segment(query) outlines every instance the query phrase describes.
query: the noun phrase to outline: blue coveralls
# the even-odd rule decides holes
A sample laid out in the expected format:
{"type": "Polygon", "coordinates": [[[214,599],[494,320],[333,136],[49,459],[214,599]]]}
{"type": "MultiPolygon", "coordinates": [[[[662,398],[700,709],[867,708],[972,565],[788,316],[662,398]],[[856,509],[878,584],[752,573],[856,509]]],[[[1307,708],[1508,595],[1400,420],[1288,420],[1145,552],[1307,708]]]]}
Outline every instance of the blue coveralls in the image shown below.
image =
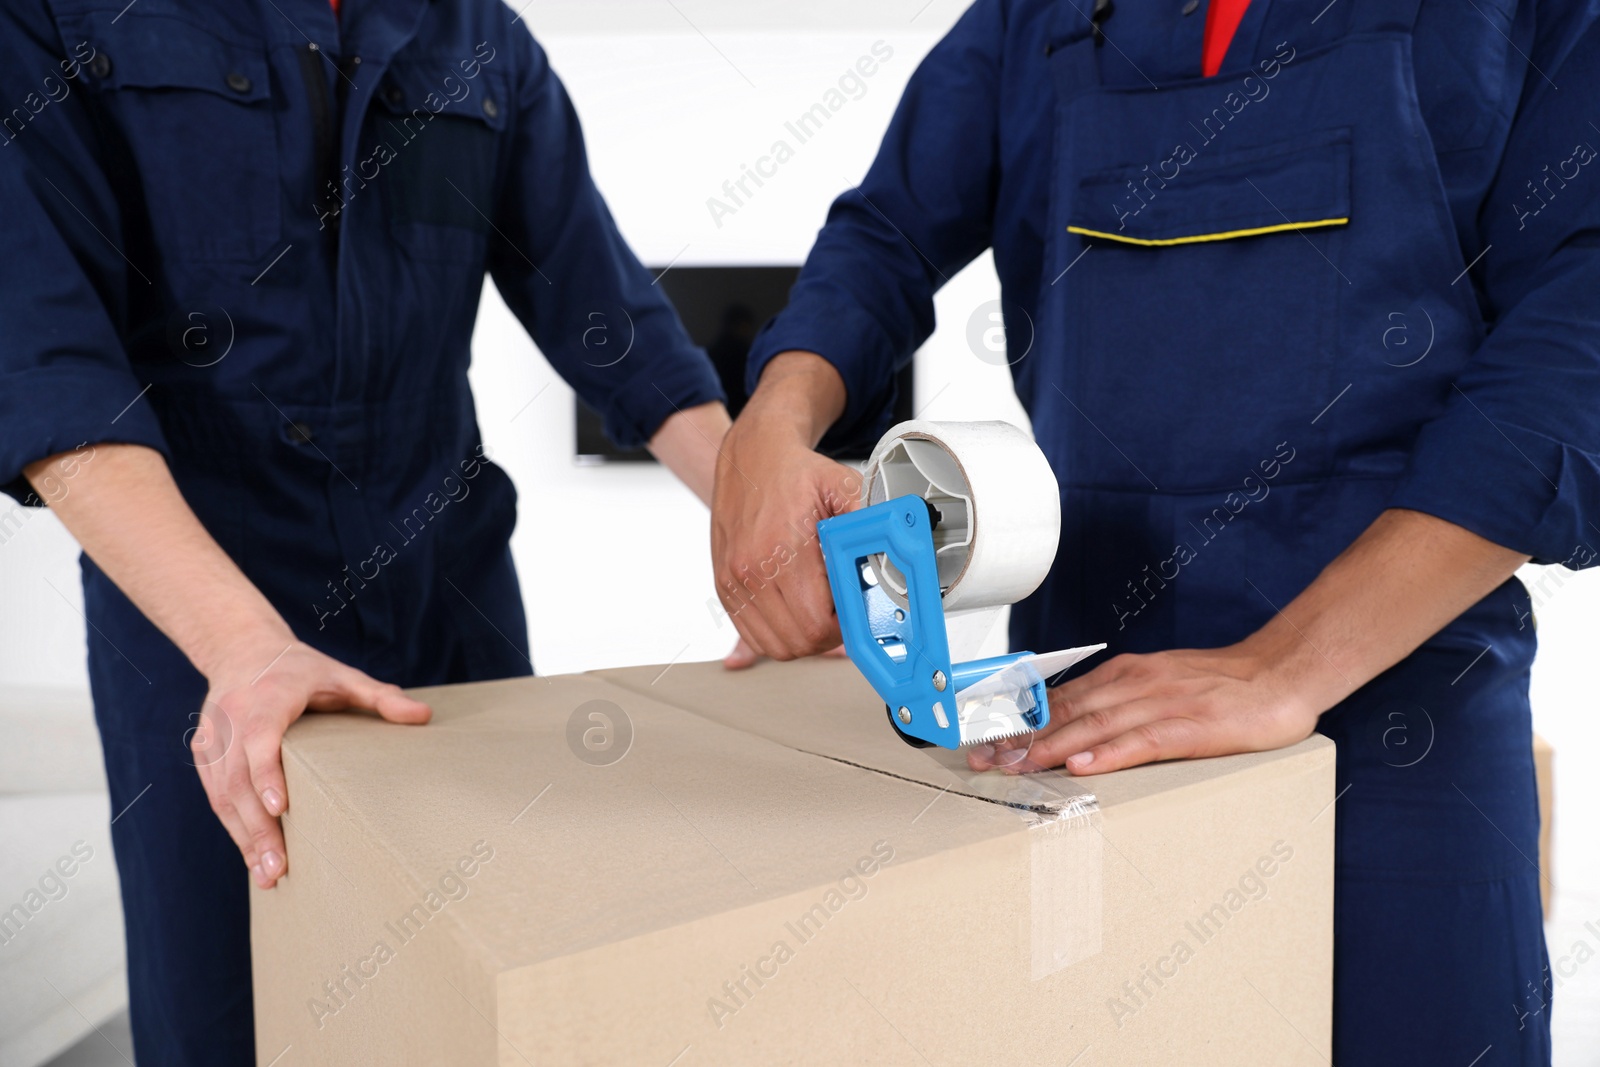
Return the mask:
{"type": "MultiPolygon", "coordinates": [[[[1417,0],[1253,0],[1217,77],[1200,77],[1204,11],[1185,16],[1181,0],[1119,0],[1094,36],[1091,0],[978,0],[914,74],[867,178],[835,203],[786,310],[754,343],[750,379],[779,351],[815,350],[840,369],[850,398],[833,438],[873,436],[884,422],[894,373],[933,329],[933,292],[987,247],[995,251],[1015,385],[1060,482],[1063,534],[1052,574],[1012,615],[1013,647],[1051,649],[1108,640],[1109,654],[1232,644],[1263,625],[1387,507],[1425,511],[1541,560],[1587,566],[1600,553],[1600,108],[1600,37],[1581,3],[1417,0]]],[[[1528,595],[1513,579],[1320,720],[1338,748],[1334,1059],[1337,1064],[1545,1064],[1550,1054],[1528,684],[1535,644],[1528,595]]]]}
{"type": "MultiPolygon", "coordinates": [[[[495,0],[345,0],[341,27],[326,0],[13,0],[0,12],[0,487],[25,500],[24,464],[81,446],[125,441],[161,450],[199,519],[305,641],[380,678],[412,687],[529,673],[527,637],[508,541],[515,519],[514,487],[483,455],[467,380],[469,346],[485,270],[547,357],[603,419],[618,443],[640,444],[676,409],[721,398],[715,372],[623,241],[589,175],[579,123],[563,88],[515,12],[495,0]]],[[[246,870],[209,808],[186,746],[206,683],[87,558],[83,563],[90,671],[116,820],[113,830],[126,916],[133,1029],[140,1062],[171,1064],[253,1063],[246,870]]]]}

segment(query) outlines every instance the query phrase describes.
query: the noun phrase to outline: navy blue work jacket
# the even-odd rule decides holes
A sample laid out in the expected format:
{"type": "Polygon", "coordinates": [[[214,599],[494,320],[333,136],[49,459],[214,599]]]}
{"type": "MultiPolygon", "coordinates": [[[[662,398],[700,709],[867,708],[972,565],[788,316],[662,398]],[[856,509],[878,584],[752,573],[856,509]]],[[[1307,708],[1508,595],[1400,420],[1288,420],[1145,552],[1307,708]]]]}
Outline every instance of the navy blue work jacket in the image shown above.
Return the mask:
{"type": "MultiPolygon", "coordinates": [[[[673,411],[721,397],[713,369],[622,239],[590,176],[578,120],[562,85],[516,13],[496,0],[348,0],[338,21],[326,0],[209,3],[174,0],[18,0],[0,12],[0,353],[0,486],[24,499],[23,465],[51,454],[111,441],[160,449],[201,521],[304,635],[393,679],[463,677],[460,667],[416,670],[457,620],[484,629],[478,646],[526,644],[506,544],[515,516],[509,480],[483,456],[467,381],[471,336],[485,271],[539,346],[623,445],[643,443],[673,411]]],[[[506,660],[504,647],[467,676],[527,668],[524,648],[506,660]]]]}

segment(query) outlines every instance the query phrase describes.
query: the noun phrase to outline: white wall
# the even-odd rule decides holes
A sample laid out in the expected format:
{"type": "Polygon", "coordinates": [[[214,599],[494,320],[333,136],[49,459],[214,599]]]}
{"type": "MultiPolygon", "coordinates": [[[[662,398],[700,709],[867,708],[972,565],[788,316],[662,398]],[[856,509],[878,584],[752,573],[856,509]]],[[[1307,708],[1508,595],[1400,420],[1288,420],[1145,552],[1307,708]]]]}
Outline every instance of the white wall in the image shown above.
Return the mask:
{"type": "Polygon", "coordinates": [[[0,610],[0,688],[40,686],[87,689],[86,648],[77,546],[49,510],[17,508],[9,497],[0,497],[0,610]]]}
{"type": "MultiPolygon", "coordinates": [[[[710,41],[689,30],[633,35],[540,33],[583,119],[595,175],[629,241],[647,265],[801,264],[834,196],[863,176],[906,80],[938,33],[919,24],[935,14],[930,8],[916,26],[867,26],[849,31],[710,29],[710,41]],[[760,188],[731,215],[714,218],[706,203],[782,138],[796,144],[783,124],[811,107],[879,41],[893,51],[864,88],[760,188]]],[[[490,289],[475,338],[473,380],[486,441],[519,485],[524,507],[513,545],[526,593],[536,667],[547,674],[616,664],[716,658],[732,647],[733,627],[714,610],[706,511],[661,468],[574,466],[571,460],[572,397],[490,289]]],[[[967,347],[964,324],[975,309],[999,294],[992,264],[986,255],[942,291],[937,310],[944,327],[918,356],[917,409],[933,418],[1006,418],[1026,424],[1005,368],[975,359],[967,347]]]]}

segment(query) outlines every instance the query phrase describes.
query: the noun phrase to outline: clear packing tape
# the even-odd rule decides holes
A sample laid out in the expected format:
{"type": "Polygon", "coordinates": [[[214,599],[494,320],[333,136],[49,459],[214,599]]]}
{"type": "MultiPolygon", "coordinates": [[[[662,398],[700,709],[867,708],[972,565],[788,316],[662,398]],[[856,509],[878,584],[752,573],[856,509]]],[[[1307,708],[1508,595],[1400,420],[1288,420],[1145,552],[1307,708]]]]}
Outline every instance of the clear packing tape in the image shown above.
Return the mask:
{"type": "Polygon", "coordinates": [[[1054,771],[1023,774],[987,773],[973,776],[967,770],[963,753],[929,749],[929,754],[963,780],[960,791],[965,795],[1014,809],[1027,827],[1031,903],[1030,928],[1031,979],[1037,981],[1101,953],[1103,943],[1103,856],[1105,841],[1097,798],[1085,781],[1054,771]]]}
{"type": "MultiPolygon", "coordinates": [[[[935,553],[945,613],[1014,604],[1038,587],[1054,562],[1060,535],[1059,489],[1048,460],[1024,431],[1006,422],[944,422],[913,420],[895,425],[876,445],[866,465],[866,503],[872,505],[909,494],[922,498],[933,509],[935,553]]],[[[905,577],[881,555],[875,562],[885,592],[902,608],[907,606],[905,577]]]]}
{"type": "Polygon", "coordinates": [[[1031,894],[1031,978],[1036,981],[1101,953],[1103,913],[1103,852],[1105,845],[1100,813],[1092,794],[1052,817],[1034,816],[1029,831],[1031,894]]]}

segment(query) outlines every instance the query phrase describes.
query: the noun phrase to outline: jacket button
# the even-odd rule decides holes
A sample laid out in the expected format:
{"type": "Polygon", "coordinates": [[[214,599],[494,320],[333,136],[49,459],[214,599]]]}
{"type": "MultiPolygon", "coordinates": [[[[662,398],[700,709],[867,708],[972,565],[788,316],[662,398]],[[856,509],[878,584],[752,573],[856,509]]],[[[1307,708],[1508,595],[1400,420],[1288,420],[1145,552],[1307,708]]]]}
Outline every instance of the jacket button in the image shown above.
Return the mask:
{"type": "Polygon", "coordinates": [[[103,79],[108,76],[112,68],[111,60],[105,52],[98,51],[89,64],[89,72],[98,79],[103,79]]]}
{"type": "Polygon", "coordinates": [[[398,86],[391,84],[384,91],[384,98],[389,105],[397,107],[401,105],[403,98],[402,90],[398,86]]]}
{"type": "Polygon", "coordinates": [[[230,89],[238,93],[248,93],[252,86],[251,80],[245,75],[237,71],[232,71],[226,77],[226,83],[230,89]]]}
{"type": "Polygon", "coordinates": [[[305,422],[297,421],[289,424],[287,431],[289,439],[295,444],[310,444],[314,439],[314,433],[311,426],[305,422]]]}
{"type": "Polygon", "coordinates": [[[1191,15],[1199,8],[1199,0],[1188,0],[1181,9],[1181,13],[1186,16],[1191,15]]]}
{"type": "Polygon", "coordinates": [[[482,108],[483,112],[488,118],[493,119],[499,114],[499,108],[493,99],[485,98],[482,104],[482,108]]]}

